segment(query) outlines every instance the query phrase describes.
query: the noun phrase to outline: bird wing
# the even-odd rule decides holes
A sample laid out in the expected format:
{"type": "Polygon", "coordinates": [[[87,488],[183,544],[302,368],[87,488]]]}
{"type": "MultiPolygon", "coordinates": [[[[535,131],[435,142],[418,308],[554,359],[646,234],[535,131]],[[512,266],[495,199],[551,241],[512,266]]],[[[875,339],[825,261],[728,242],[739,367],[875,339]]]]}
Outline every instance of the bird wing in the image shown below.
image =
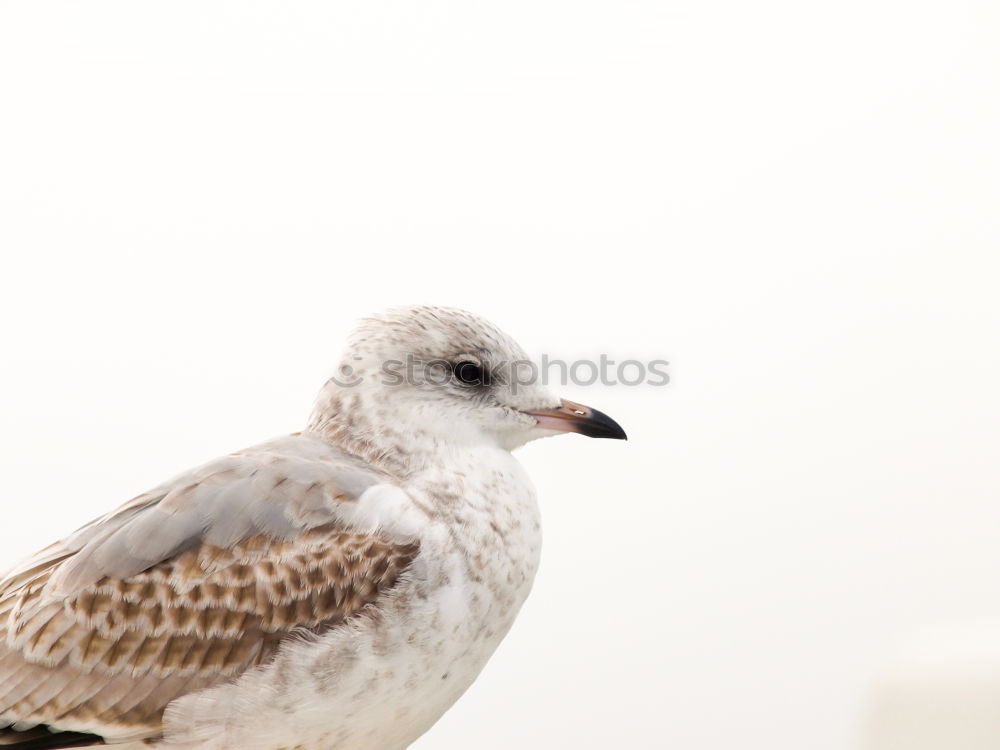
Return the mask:
{"type": "Polygon", "coordinates": [[[294,435],[227,456],[186,473],[133,500],[16,566],[0,582],[0,728],[0,748],[38,725],[118,739],[158,736],[164,709],[175,697],[229,680],[268,660],[291,633],[323,632],[372,605],[392,586],[418,553],[417,542],[352,524],[352,508],[367,489],[387,483],[387,477],[315,436],[294,435]]]}

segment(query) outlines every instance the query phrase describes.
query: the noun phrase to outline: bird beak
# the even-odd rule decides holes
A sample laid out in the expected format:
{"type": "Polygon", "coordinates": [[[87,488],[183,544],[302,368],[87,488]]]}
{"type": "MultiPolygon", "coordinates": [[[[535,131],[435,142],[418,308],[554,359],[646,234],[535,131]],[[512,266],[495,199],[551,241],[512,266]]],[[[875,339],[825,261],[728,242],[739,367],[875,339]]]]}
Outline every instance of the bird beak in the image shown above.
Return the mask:
{"type": "Polygon", "coordinates": [[[537,426],[543,429],[564,432],[575,432],[589,437],[627,440],[626,434],[620,425],[607,415],[590,407],[563,399],[560,406],[556,408],[524,412],[537,420],[537,426]]]}

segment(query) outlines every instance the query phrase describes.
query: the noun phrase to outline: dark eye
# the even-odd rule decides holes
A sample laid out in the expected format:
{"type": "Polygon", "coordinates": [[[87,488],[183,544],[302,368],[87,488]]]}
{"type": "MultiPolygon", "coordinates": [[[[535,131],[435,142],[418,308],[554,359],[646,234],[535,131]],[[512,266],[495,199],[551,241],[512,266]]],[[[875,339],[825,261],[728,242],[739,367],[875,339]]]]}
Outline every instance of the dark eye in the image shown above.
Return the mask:
{"type": "Polygon", "coordinates": [[[457,380],[462,383],[468,385],[480,385],[484,384],[484,376],[482,368],[474,362],[464,361],[456,364],[453,369],[454,374],[457,380]]]}

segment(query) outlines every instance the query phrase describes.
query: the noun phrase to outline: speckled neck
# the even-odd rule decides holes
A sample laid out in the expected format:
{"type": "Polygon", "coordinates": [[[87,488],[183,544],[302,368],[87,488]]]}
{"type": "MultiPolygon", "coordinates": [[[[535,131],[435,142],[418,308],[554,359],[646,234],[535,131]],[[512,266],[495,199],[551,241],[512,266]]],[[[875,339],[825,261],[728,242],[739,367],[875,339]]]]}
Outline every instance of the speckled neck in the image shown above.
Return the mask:
{"type": "Polygon", "coordinates": [[[439,456],[444,447],[432,432],[409,424],[403,425],[393,414],[393,404],[378,400],[383,394],[371,394],[357,388],[346,388],[329,381],[318,396],[306,427],[307,431],[316,433],[346,452],[374,465],[392,475],[401,478],[407,477],[431,463],[439,456]]]}

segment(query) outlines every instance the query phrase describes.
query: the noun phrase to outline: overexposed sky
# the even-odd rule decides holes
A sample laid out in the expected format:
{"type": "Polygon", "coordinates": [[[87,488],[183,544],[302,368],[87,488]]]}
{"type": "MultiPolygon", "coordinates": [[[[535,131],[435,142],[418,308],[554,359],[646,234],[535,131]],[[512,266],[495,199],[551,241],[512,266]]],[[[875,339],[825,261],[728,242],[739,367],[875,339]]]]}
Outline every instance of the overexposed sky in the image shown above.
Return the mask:
{"type": "Polygon", "coordinates": [[[300,427],[355,318],[388,305],[416,302],[465,306],[496,321],[536,354],[670,360],[667,388],[565,388],[565,395],[609,412],[629,431],[628,444],[568,437],[531,444],[520,453],[540,492],[547,539],[537,586],[512,633],[473,688],[417,746],[422,750],[627,747],[696,750],[839,750],[855,746],[874,681],[898,645],[922,628],[999,616],[1000,282],[1000,9],[992,2],[391,2],[8,2],[0,5],[0,485],[3,489],[2,566],[196,462],[300,427]]]}

